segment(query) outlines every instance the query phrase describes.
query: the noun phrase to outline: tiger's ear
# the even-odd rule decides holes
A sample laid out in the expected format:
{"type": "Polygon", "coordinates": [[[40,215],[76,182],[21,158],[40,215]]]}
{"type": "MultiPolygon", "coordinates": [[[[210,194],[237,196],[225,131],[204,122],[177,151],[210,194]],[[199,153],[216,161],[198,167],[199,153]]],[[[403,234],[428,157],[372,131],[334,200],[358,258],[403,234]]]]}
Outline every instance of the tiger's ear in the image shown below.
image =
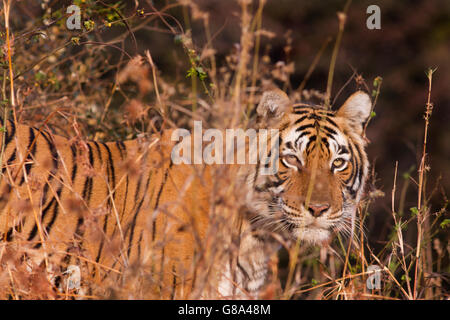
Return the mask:
{"type": "Polygon", "coordinates": [[[285,93],[279,89],[264,92],[256,110],[258,116],[259,122],[264,122],[268,125],[272,124],[278,120],[280,120],[286,112],[292,105],[290,100],[286,93],[285,93]]]}
{"type": "Polygon", "coordinates": [[[372,105],[371,100],[368,94],[362,91],[357,91],[348,98],[338,111],[336,115],[339,117],[342,117],[350,121],[350,124],[354,126],[361,134],[363,128],[362,126],[367,120],[370,114],[372,105]]]}

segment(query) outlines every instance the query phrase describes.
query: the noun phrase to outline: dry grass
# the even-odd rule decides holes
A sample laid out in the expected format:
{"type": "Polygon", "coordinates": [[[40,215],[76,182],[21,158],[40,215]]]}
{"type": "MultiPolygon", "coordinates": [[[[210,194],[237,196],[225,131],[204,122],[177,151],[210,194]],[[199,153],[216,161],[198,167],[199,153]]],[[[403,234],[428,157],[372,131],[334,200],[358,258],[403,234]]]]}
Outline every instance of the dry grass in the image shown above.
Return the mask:
{"type": "MultiPolygon", "coordinates": [[[[240,0],[240,41],[226,57],[218,57],[214,48],[214,35],[209,28],[212,17],[193,1],[173,2],[157,9],[147,3],[125,15],[119,5],[103,6],[100,0],[85,19],[95,21],[94,26],[70,33],[64,29],[64,14],[49,16],[46,26],[35,20],[21,30],[10,30],[8,22],[10,18],[9,1],[4,0],[5,30],[2,63],[8,62],[2,73],[2,115],[13,115],[14,122],[26,122],[40,125],[50,123],[55,131],[66,136],[103,141],[134,138],[144,133],[156,132],[173,127],[191,127],[193,120],[203,120],[203,127],[220,128],[246,127],[253,117],[256,103],[264,90],[274,87],[281,87],[288,90],[293,100],[307,99],[312,96],[328,105],[332,96],[333,73],[345,21],[345,12],[339,15],[340,26],[332,55],[326,94],[303,90],[318,60],[328,58],[324,53],[327,40],[318,53],[299,90],[293,90],[289,82],[294,66],[287,61],[273,63],[261,46],[261,38],[270,39],[275,34],[262,28],[262,14],[266,1],[240,0]],[[174,74],[167,74],[149,50],[138,56],[127,41],[136,42],[134,34],[142,30],[154,33],[155,37],[171,34],[179,47],[174,53],[180,62],[174,74]],[[194,41],[193,32],[203,33],[206,40],[201,46],[194,41]],[[177,21],[181,9],[184,22],[177,21]],[[103,36],[109,32],[114,36],[103,36]]],[[[405,174],[400,188],[396,164],[391,191],[391,208],[386,209],[392,214],[391,233],[382,240],[384,248],[374,251],[366,237],[371,230],[355,229],[353,239],[336,238],[328,247],[309,247],[274,236],[283,249],[271,259],[272,281],[261,297],[271,299],[448,299],[449,256],[447,207],[448,200],[438,181],[428,181],[427,176],[430,171],[427,138],[433,106],[431,99],[433,70],[427,72],[429,97],[425,103],[425,118],[423,148],[417,171],[405,174]],[[367,290],[368,267],[375,264],[382,268],[382,289],[367,290]],[[407,190],[413,187],[417,189],[417,204],[408,215],[405,209],[407,190]],[[430,207],[430,197],[437,192],[442,192],[445,200],[439,208],[430,207]],[[416,227],[416,241],[405,242],[404,231],[416,227]]],[[[46,268],[29,271],[20,258],[20,253],[27,252],[27,244],[17,243],[15,252],[8,251],[0,244],[0,299],[134,298],[149,297],[145,290],[159,279],[143,281],[147,272],[134,265],[124,272],[129,282],[113,291],[114,280],[90,279],[105,295],[55,291],[47,270],[57,270],[57,262],[46,258],[46,268]]],[[[235,251],[239,236],[225,218],[236,213],[244,203],[241,195],[235,193],[236,181],[228,180],[227,171],[215,172],[218,178],[212,188],[212,203],[220,203],[212,212],[212,228],[201,245],[206,251],[195,257],[192,268],[205,277],[197,283],[192,298],[198,298],[201,291],[209,285],[209,269],[225,252],[216,245],[230,241],[229,251],[235,251]]],[[[370,216],[372,203],[385,195],[378,187],[374,167],[366,194],[358,209],[357,215],[363,227],[370,216]]],[[[368,86],[356,72],[350,83],[357,87],[365,86],[376,101],[380,93],[381,79],[368,86]]],[[[289,51],[289,36],[284,50],[289,51]]],[[[27,179],[28,189],[31,194],[31,182],[27,179]]],[[[35,212],[37,222],[41,213],[35,212]]]]}

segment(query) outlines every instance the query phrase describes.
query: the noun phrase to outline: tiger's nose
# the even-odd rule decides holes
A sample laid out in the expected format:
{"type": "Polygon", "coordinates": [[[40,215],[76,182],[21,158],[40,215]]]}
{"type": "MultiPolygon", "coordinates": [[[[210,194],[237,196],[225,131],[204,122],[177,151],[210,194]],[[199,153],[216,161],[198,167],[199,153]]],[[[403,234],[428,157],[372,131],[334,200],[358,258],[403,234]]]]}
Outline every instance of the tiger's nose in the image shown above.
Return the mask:
{"type": "Polygon", "coordinates": [[[308,211],[315,217],[319,217],[324,213],[330,208],[330,205],[328,204],[310,204],[308,208],[308,211]]]}

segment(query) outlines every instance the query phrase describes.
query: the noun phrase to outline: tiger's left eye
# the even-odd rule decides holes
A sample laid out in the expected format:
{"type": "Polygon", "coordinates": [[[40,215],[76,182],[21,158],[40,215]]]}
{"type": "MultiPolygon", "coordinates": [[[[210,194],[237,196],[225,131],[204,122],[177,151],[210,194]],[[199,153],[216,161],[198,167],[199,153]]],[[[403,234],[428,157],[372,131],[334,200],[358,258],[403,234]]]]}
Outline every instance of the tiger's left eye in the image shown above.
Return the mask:
{"type": "Polygon", "coordinates": [[[346,161],[344,159],[340,158],[336,159],[332,162],[332,168],[336,169],[340,169],[341,168],[345,165],[346,161]]]}

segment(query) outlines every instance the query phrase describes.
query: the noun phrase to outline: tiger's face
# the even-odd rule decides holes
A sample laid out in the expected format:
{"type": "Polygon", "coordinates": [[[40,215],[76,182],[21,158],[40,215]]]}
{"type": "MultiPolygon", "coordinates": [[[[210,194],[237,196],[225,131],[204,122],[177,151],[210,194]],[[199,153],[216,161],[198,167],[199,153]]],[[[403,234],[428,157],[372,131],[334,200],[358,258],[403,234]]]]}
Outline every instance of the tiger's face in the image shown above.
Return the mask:
{"type": "Polygon", "coordinates": [[[278,171],[273,175],[266,176],[260,175],[253,176],[254,183],[253,204],[258,213],[254,221],[275,230],[286,230],[292,237],[312,243],[328,242],[335,232],[350,234],[355,222],[354,215],[364,187],[368,169],[368,162],[364,149],[366,141],[362,138],[363,126],[370,113],[371,103],[369,96],[361,91],[352,95],[336,113],[316,106],[300,105],[292,107],[284,94],[277,92],[271,92],[271,101],[262,101],[258,107],[258,112],[267,117],[269,113],[276,118],[275,126],[279,131],[278,171]]]}

